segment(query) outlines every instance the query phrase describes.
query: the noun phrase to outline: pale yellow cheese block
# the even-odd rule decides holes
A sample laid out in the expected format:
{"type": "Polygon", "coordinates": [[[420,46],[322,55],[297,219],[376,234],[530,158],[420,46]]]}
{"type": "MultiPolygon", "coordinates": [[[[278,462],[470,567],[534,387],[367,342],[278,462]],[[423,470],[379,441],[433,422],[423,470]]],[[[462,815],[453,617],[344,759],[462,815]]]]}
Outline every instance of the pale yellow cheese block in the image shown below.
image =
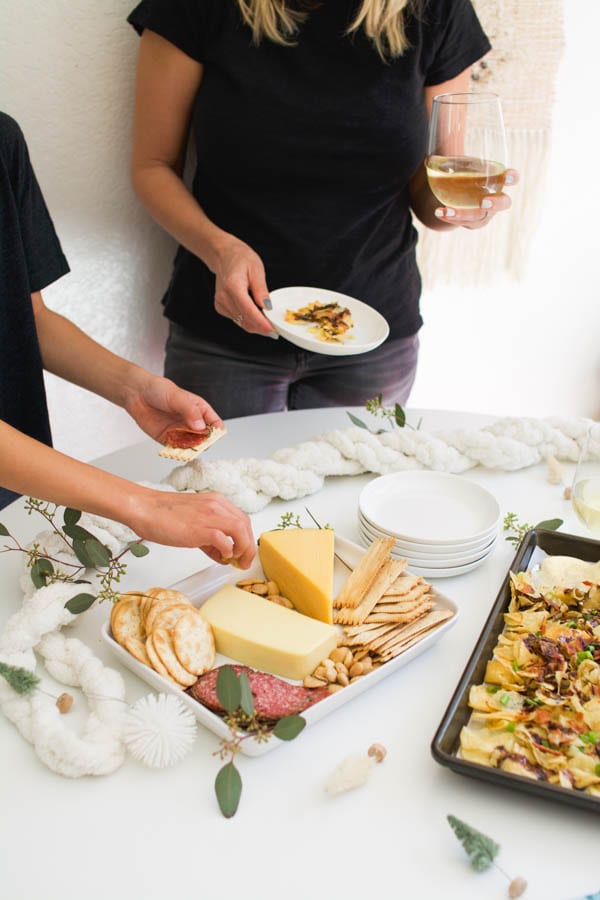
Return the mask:
{"type": "Polygon", "coordinates": [[[332,609],[334,554],[334,532],[330,529],[310,529],[298,528],[269,531],[261,534],[259,544],[259,555],[264,572],[267,578],[276,582],[282,595],[289,598],[299,612],[326,623],[333,623],[332,609]]]}
{"type": "Polygon", "coordinates": [[[201,606],[202,617],[212,626],[217,652],[262,671],[299,681],[312,672],[315,668],[337,645],[338,630],[334,626],[328,625],[273,603],[259,596],[227,584],[201,606]]]}

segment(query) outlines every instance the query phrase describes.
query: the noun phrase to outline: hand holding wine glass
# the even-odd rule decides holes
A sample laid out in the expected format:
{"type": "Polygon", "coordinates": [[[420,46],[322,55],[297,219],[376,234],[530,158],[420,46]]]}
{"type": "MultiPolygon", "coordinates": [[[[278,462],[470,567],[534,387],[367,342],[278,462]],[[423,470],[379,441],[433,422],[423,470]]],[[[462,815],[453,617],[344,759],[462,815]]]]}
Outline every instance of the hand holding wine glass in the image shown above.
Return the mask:
{"type": "Polygon", "coordinates": [[[600,462],[598,458],[600,447],[600,423],[592,423],[589,428],[582,445],[579,459],[574,476],[571,491],[571,496],[573,507],[580,521],[588,528],[592,535],[600,537],[600,462]]]}
{"type": "Polygon", "coordinates": [[[484,226],[495,213],[510,207],[510,198],[502,192],[505,185],[517,183],[518,177],[515,171],[507,168],[506,141],[500,100],[497,95],[489,93],[447,93],[434,97],[429,130],[428,152],[425,164],[430,189],[442,206],[435,211],[437,216],[453,224],[476,228],[484,226]]]}

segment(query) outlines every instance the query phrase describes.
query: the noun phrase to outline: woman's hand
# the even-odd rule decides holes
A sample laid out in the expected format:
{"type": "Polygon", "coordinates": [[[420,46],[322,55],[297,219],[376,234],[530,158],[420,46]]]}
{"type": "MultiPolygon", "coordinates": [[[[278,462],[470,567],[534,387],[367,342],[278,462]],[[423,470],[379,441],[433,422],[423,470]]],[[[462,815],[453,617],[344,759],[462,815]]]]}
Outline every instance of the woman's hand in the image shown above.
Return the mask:
{"type": "MultiPolygon", "coordinates": [[[[512,202],[510,197],[504,193],[490,195],[482,200],[480,209],[459,209],[451,207],[438,207],[433,211],[436,217],[447,224],[457,226],[461,226],[471,230],[476,230],[488,225],[498,213],[509,209],[512,202]]],[[[518,182],[519,178],[517,171],[513,169],[507,169],[505,179],[504,186],[513,186],[518,182]]]]}
{"type": "Polygon", "coordinates": [[[126,522],[140,538],[165,545],[180,547],[198,547],[216,562],[224,562],[235,559],[241,568],[246,569],[251,565],[256,553],[256,546],[249,518],[222,495],[214,492],[198,493],[178,493],[141,488],[133,500],[126,522]]]}
{"type": "Polygon", "coordinates": [[[136,369],[133,383],[127,391],[127,398],[124,405],[126,410],[144,432],[162,444],[167,431],[174,427],[186,427],[193,431],[203,431],[208,425],[223,428],[223,422],[216,412],[202,397],[182,389],[168,379],[153,375],[142,369],[136,369]]]}
{"type": "Polygon", "coordinates": [[[264,266],[259,256],[247,244],[230,235],[219,249],[214,271],[216,277],[215,300],[215,309],[221,315],[232,320],[236,325],[247,332],[268,336],[277,337],[276,332],[260,310],[271,307],[266,283],[264,266]]]}

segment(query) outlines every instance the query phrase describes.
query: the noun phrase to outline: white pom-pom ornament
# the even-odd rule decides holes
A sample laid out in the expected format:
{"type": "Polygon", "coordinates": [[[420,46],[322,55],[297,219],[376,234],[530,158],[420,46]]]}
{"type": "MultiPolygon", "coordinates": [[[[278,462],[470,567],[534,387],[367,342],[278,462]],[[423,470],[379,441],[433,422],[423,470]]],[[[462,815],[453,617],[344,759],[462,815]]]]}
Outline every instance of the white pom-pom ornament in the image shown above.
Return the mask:
{"type": "Polygon", "coordinates": [[[123,738],[128,750],[135,759],[152,768],[163,768],[179,761],[190,751],[196,736],[197,727],[195,718],[176,696],[164,694],[150,694],[136,702],[125,715],[123,738]]]}

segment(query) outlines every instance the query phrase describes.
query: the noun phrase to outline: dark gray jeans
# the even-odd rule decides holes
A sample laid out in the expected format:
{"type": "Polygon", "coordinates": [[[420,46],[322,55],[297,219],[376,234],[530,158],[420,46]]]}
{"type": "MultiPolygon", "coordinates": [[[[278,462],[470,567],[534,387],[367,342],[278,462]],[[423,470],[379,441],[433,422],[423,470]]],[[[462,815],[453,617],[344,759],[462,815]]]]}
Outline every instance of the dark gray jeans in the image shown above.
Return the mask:
{"type": "Polygon", "coordinates": [[[418,354],[418,335],[391,341],[365,354],[345,357],[328,356],[306,352],[280,338],[275,348],[271,339],[264,338],[264,353],[239,353],[216,343],[204,340],[181,326],[171,323],[166,348],[165,375],[181,387],[205,398],[224,419],[276,411],[341,406],[362,406],[368,400],[382,393],[385,406],[397,403],[405,405],[415,378],[418,354]]]}

